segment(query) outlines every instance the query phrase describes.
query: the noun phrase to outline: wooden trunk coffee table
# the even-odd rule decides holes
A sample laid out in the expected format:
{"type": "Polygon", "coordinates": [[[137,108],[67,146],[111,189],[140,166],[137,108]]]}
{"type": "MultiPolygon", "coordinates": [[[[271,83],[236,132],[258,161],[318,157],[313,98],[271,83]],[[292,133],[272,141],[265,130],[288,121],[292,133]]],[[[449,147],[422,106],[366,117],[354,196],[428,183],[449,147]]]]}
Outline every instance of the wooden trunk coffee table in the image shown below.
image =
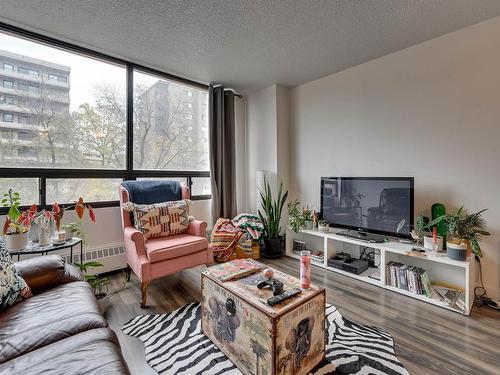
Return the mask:
{"type": "MultiPolygon", "coordinates": [[[[315,286],[274,306],[270,306],[265,302],[273,295],[269,288],[257,289],[257,283],[264,278],[262,272],[265,266],[255,261],[262,269],[253,274],[230,281],[223,281],[224,268],[229,269],[235,265],[241,268],[239,260],[209,267],[202,275],[202,330],[223,353],[245,374],[290,374],[299,375],[306,374],[324,360],[325,340],[325,290],[315,286]]],[[[279,271],[273,269],[275,278],[284,283],[284,290],[300,287],[300,280],[279,271]]]]}

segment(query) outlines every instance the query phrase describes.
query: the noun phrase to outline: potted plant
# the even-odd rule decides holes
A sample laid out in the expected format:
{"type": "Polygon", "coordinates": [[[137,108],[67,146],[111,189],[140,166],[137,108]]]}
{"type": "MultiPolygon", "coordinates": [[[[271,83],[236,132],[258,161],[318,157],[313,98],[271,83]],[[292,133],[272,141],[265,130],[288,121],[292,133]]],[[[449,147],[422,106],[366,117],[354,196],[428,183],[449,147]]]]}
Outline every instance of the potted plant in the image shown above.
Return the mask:
{"type": "Polygon", "coordinates": [[[103,263],[92,261],[83,263],[74,263],[74,265],[84,273],[85,279],[89,284],[92,288],[97,299],[101,299],[107,295],[107,288],[110,280],[106,277],[102,278],[97,274],[89,274],[88,271],[93,268],[103,267],[103,263]]]}
{"type": "Polygon", "coordinates": [[[456,213],[446,214],[430,222],[428,226],[434,226],[440,223],[445,223],[446,233],[451,237],[447,242],[447,253],[449,258],[462,261],[467,259],[468,252],[473,253],[478,257],[482,257],[482,252],[479,244],[481,237],[491,235],[485,229],[486,223],[481,216],[485,209],[473,214],[468,214],[462,205],[456,213]]]}
{"type": "Polygon", "coordinates": [[[22,211],[19,208],[21,204],[20,194],[9,189],[8,193],[3,194],[3,197],[1,201],[3,207],[7,207],[9,208],[3,228],[3,234],[6,245],[9,250],[21,250],[27,247],[29,240],[29,232],[30,226],[37,212],[36,205],[31,206],[28,210],[22,211]]]}
{"type": "Polygon", "coordinates": [[[82,239],[85,237],[85,233],[82,227],[81,222],[72,222],[67,224],[61,225],[61,229],[65,231],[66,233],[66,238],[67,240],[71,240],[75,236],[82,239]]]}
{"type": "Polygon", "coordinates": [[[318,223],[318,230],[324,232],[328,232],[329,230],[329,224],[324,220],[319,220],[318,223]]]}
{"type": "Polygon", "coordinates": [[[281,181],[276,201],[274,200],[272,194],[270,186],[266,179],[264,182],[264,191],[259,191],[261,199],[261,205],[262,211],[258,210],[259,217],[264,226],[266,234],[264,240],[264,251],[261,255],[268,258],[278,258],[282,256],[281,243],[282,245],[281,226],[281,221],[282,211],[288,195],[288,191],[283,192],[283,185],[281,181]]]}
{"type": "Polygon", "coordinates": [[[303,213],[304,225],[305,229],[310,230],[314,229],[313,228],[314,211],[311,209],[309,209],[309,206],[305,206],[307,207],[303,207],[303,213]]]}
{"type": "Polygon", "coordinates": [[[304,219],[301,208],[299,210],[300,204],[300,200],[299,202],[296,198],[294,201],[288,203],[288,209],[289,225],[291,229],[292,230],[296,233],[302,229],[304,228],[304,219]]]}

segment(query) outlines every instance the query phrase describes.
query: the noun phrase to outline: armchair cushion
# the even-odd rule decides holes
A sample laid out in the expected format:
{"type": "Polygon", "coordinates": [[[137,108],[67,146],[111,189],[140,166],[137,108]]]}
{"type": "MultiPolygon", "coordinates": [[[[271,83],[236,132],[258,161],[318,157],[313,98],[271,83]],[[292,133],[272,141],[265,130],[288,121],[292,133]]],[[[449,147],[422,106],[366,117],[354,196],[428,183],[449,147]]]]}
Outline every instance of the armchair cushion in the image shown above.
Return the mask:
{"type": "Polygon", "coordinates": [[[135,228],[142,232],[146,239],[170,236],[186,232],[189,225],[189,209],[190,201],[186,200],[180,201],[176,201],[159,203],[147,205],[139,205],[129,202],[124,204],[124,209],[132,211],[134,219],[134,224],[135,228]]]}
{"type": "Polygon", "coordinates": [[[146,240],[146,252],[151,263],[159,262],[165,260],[180,257],[208,249],[208,241],[206,238],[202,237],[185,234],[181,234],[175,236],[146,240]]]}

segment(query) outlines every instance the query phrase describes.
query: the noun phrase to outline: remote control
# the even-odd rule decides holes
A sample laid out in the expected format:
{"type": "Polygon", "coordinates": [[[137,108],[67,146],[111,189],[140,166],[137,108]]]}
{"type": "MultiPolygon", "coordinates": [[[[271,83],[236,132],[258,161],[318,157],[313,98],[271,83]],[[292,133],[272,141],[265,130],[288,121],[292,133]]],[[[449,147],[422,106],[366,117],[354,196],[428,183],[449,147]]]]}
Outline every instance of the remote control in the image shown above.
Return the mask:
{"type": "Polygon", "coordinates": [[[299,288],[293,288],[281,293],[281,294],[272,297],[267,300],[268,305],[273,306],[289,298],[302,292],[303,291],[299,288]]]}

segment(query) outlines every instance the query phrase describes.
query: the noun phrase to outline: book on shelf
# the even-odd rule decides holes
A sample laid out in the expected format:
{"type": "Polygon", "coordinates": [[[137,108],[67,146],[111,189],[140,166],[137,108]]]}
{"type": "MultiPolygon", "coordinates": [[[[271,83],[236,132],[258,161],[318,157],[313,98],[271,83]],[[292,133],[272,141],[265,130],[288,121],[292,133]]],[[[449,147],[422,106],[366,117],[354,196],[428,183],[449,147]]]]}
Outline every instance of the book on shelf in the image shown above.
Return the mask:
{"type": "Polygon", "coordinates": [[[391,261],[386,264],[386,284],[397,288],[428,297],[432,297],[432,287],[430,280],[426,271],[419,267],[404,264],[391,261]]]}
{"type": "MultiPolygon", "coordinates": [[[[323,264],[324,260],[324,251],[320,250],[309,250],[311,253],[311,261],[314,262],[312,263],[323,264]]],[[[292,250],[295,255],[300,256],[300,251],[292,250]]]]}

